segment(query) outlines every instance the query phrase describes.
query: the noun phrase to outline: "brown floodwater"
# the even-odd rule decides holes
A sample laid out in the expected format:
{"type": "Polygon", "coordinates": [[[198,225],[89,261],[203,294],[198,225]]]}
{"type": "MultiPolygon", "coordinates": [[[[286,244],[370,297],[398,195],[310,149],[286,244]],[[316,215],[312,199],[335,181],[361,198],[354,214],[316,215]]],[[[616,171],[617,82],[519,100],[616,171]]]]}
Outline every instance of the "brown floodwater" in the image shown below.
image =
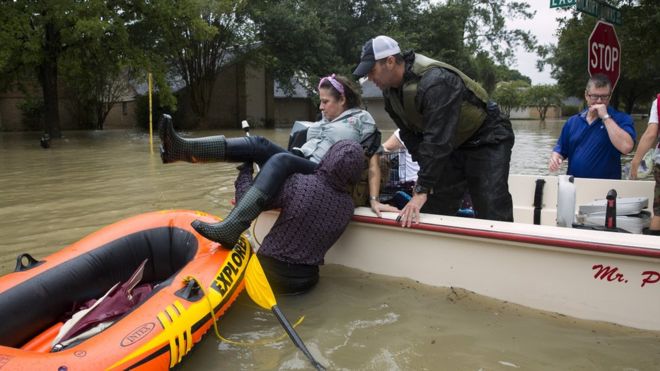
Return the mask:
{"type": "MultiPolygon", "coordinates": [[[[330,369],[344,370],[660,370],[660,333],[633,329],[604,323],[585,321],[498,301],[456,288],[433,288],[410,280],[375,275],[336,265],[322,266],[320,284],[311,293],[296,297],[279,297],[280,306],[292,322],[305,315],[297,330],[314,356],[330,369]]],[[[152,155],[147,134],[130,131],[94,132],[67,132],[48,149],[39,148],[39,133],[0,133],[0,272],[4,274],[14,270],[16,256],[24,251],[40,259],[102,227],[132,215],[160,209],[195,209],[226,216],[233,193],[234,164],[161,164],[155,143],[152,155]]],[[[220,321],[220,333],[232,343],[218,340],[211,331],[178,368],[188,370],[209,369],[252,370],[306,370],[311,368],[304,356],[290,342],[271,313],[259,309],[248,299],[241,297],[220,321]]],[[[517,136],[512,159],[512,173],[547,174],[547,157],[561,127],[561,122],[549,122],[543,127],[532,121],[513,122],[517,136]]],[[[288,130],[253,130],[253,134],[265,135],[283,145],[287,142],[288,130]]],[[[243,135],[242,131],[232,131],[226,135],[243,135]]]]}

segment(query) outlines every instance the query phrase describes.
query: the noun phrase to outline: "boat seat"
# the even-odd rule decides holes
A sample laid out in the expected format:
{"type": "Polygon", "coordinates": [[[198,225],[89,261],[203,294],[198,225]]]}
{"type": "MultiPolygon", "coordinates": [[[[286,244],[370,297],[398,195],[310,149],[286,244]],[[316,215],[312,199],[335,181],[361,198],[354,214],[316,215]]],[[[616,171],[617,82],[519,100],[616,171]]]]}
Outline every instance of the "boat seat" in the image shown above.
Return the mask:
{"type": "Polygon", "coordinates": [[[63,321],[63,315],[73,309],[74,304],[80,304],[91,299],[97,299],[118,282],[125,282],[144,259],[148,259],[141,282],[160,283],[160,287],[167,286],[161,281],[166,281],[193,259],[197,251],[197,239],[191,232],[175,227],[158,227],[123,236],[106,244],[49,269],[38,275],[0,294],[0,344],[6,346],[19,347],[58,321],[63,321]]]}

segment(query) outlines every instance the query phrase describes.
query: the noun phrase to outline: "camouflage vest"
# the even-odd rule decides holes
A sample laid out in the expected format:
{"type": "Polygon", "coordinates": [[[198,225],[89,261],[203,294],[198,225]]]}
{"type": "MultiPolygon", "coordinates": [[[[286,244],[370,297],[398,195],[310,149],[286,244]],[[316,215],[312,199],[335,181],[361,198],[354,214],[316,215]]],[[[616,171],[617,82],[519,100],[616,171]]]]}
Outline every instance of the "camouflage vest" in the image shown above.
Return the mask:
{"type": "Polygon", "coordinates": [[[461,78],[468,90],[472,92],[477,99],[483,103],[483,107],[479,107],[467,101],[462,102],[457,133],[452,143],[457,147],[461,145],[474,134],[481,125],[486,117],[485,107],[488,101],[488,96],[486,92],[480,85],[456,68],[450,65],[424,56],[416,53],[414,62],[412,67],[412,71],[418,78],[405,82],[402,88],[403,94],[403,102],[401,102],[395,94],[391,94],[389,90],[385,92],[384,96],[389,102],[392,108],[406,126],[414,132],[419,133],[423,131],[423,117],[421,113],[416,110],[415,101],[419,78],[429,69],[435,67],[442,67],[455,73],[461,78]]]}

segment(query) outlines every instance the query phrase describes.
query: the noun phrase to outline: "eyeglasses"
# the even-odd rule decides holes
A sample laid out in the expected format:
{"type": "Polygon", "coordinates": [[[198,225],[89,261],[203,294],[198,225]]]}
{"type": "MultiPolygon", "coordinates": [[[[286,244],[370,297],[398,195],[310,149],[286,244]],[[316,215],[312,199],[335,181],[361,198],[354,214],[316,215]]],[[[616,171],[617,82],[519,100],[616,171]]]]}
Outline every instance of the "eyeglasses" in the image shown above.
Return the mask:
{"type": "Polygon", "coordinates": [[[332,75],[325,77],[322,78],[319,83],[318,88],[320,90],[324,82],[328,81],[343,97],[344,93],[344,88],[342,83],[338,81],[335,77],[337,75],[333,74],[332,75]]]}
{"type": "Polygon", "coordinates": [[[600,100],[598,99],[605,101],[603,100],[607,100],[610,96],[610,94],[605,95],[587,94],[587,96],[591,99],[595,101],[600,100]]]}

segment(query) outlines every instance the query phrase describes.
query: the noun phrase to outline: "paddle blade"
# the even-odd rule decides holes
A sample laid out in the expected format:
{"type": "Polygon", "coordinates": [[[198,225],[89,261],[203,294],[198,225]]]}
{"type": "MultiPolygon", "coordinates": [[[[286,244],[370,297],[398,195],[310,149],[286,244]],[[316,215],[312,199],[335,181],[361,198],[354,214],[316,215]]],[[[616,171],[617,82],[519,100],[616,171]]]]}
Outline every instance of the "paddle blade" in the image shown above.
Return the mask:
{"type": "Polygon", "coordinates": [[[294,344],[299,348],[312,364],[316,369],[320,371],[325,370],[325,367],[316,360],[309,351],[302,340],[288,320],[278,306],[275,305],[272,307],[272,311],[280,323],[287,333],[294,344]]]}
{"type": "Polygon", "coordinates": [[[304,354],[310,361],[315,368],[320,371],[325,369],[323,365],[316,361],[306,347],[302,340],[288,320],[281,311],[277,305],[275,297],[265,274],[256,254],[254,254],[251,258],[246,269],[245,282],[246,289],[250,297],[256,304],[265,309],[271,309],[280,323],[282,325],[292,341],[304,354]]]}
{"type": "Polygon", "coordinates": [[[246,269],[246,273],[245,278],[247,291],[250,297],[256,304],[265,309],[269,310],[277,304],[272,290],[258,259],[256,254],[251,257],[251,258],[246,269]]]}

